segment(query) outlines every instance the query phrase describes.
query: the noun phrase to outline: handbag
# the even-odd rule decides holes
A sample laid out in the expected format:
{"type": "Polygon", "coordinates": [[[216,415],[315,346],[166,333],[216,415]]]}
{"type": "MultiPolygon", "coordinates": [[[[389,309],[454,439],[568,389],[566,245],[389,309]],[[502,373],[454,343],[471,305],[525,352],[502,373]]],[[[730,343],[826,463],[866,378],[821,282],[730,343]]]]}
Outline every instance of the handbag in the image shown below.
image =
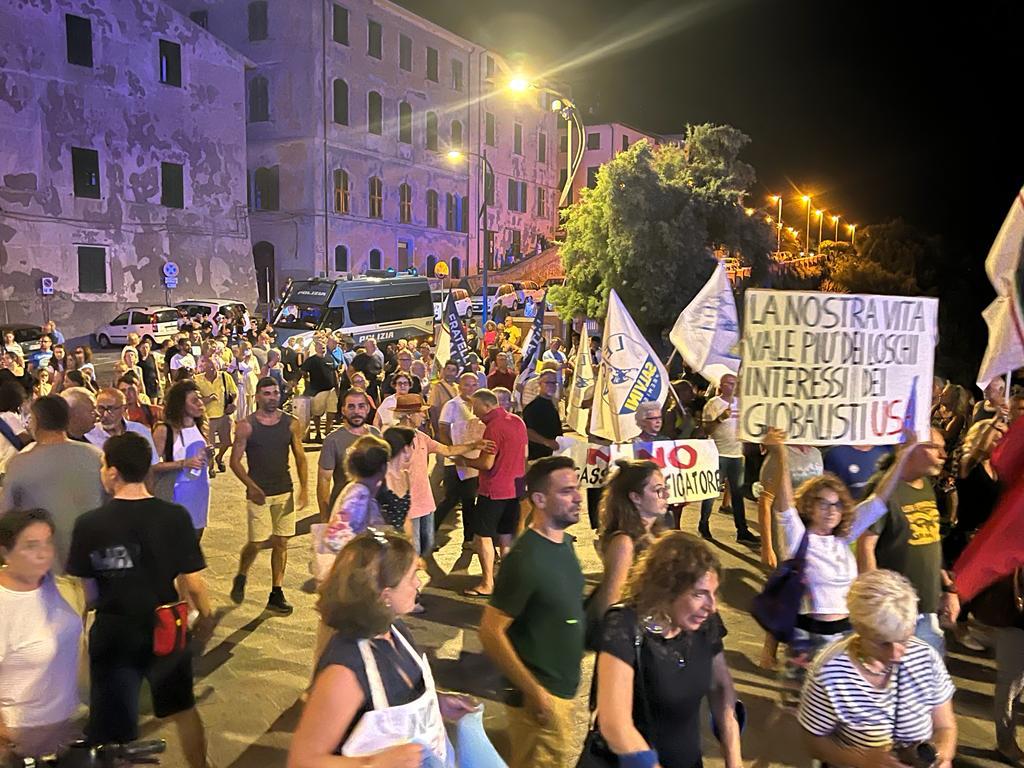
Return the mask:
{"type": "MultiPolygon", "coordinates": [[[[616,768],[619,764],[618,756],[611,750],[600,731],[596,717],[592,717],[590,728],[585,739],[580,757],[575,768],[616,768]]],[[[643,708],[645,721],[648,726],[654,723],[647,694],[642,664],[643,631],[637,626],[634,638],[634,696],[639,695],[643,708]]],[[[590,699],[590,710],[592,715],[596,708],[596,692],[597,678],[595,669],[590,699]]],[[[608,612],[620,610],[624,607],[620,604],[609,608],[608,612]]]]}
{"type": "Polygon", "coordinates": [[[760,626],[779,642],[788,644],[793,638],[801,603],[806,590],[804,574],[809,535],[806,531],[793,557],[784,561],[768,578],[762,591],[753,598],[751,613],[760,626]]]}
{"type": "Polygon", "coordinates": [[[236,399],[236,395],[228,393],[226,378],[226,374],[223,370],[221,373],[222,381],[222,385],[224,393],[224,415],[231,415],[235,413],[237,409],[236,399]]]}
{"type": "Polygon", "coordinates": [[[188,604],[182,601],[158,606],[155,610],[155,617],[153,639],[153,654],[158,657],[165,657],[184,650],[187,644],[188,626],[188,604]]]}

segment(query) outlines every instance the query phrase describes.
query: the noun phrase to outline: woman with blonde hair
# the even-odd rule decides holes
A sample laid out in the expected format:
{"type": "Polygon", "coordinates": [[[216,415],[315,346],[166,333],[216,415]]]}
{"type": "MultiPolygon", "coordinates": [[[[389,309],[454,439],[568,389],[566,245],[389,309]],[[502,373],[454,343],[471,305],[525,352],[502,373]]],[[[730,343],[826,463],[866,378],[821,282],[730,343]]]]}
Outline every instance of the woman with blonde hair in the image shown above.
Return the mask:
{"type": "Polygon", "coordinates": [[[956,748],[957,726],[951,703],[955,688],[939,654],[925,642],[913,636],[918,616],[918,598],[912,585],[904,576],[888,570],[877,570],[860,575],[849,588],[847,599],[853,634],[839,639],[821,651],[808,673],[800,699],[798,717],[810,755],[832,766],[867,766],[885,768],[924,764],[938,768],[950,768],[956,748]]]}
{"type": "Polygon", "coordinates": [[[610,764],[672,768],[690,768],[701,765],[701,706],[707,697],[727,768],[741,767],[740,729],[735,691],[724,653],[723,640],[726,630],[717,612],[717,594],[721,565],[704,540],[680,531],[671,531],[657,539],[638,564],[629,582],[625,604],[608,610],[602,622],[595,673],[596,719],[585,745],[580,766],[610,764]]]}

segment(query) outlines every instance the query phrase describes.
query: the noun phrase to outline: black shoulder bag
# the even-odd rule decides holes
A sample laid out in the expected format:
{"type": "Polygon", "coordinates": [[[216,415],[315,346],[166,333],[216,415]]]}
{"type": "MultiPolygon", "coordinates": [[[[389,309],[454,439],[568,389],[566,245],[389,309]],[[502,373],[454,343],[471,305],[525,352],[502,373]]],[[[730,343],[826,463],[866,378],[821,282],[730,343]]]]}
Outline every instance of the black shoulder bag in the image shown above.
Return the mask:
{"type": "MultiPolygon", "coordinates": [[[[597,718],[593,718],[576,768],[615,768],[619,765],[618,756],[609,747],[599,729],[597,718]]],[[[642,703],[646,725],[650,728],[654,722],[648,698],[644,679],[642,663],[643,631],[638,625],[635,629],[634,644],[634,697],[639,696],[642,703]]],[[[596,661],[590,699],[590,712],[594,712],[597,705],[597,671],[596,661]]],[[[616,605],[609,608],[605,615],[615,610],[621,610],[623,605],[616,605]]]]}

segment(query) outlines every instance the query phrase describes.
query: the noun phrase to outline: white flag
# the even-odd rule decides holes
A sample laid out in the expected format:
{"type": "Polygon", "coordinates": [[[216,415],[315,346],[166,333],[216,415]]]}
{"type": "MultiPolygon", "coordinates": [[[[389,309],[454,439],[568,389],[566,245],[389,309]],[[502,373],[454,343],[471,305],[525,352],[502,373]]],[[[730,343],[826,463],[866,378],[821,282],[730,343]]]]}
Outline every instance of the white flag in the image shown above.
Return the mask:
{"type": "Polygon", "coordinates": [[[644,402],[656,402],[663,406],[668,394],[669,378],[666,369],[642,335],[616,292],[611,290],[609,297],[595,399],[591,419],[591,433],[616,442],[628,442],[641,433],[634,418],[637,407],[644,402]]]}
{"type": "Polygon", "coordinates": [[[978,384],[983,390],[993,379],[1024,366],[1024,315],[1022,311],[1022,294],[1024,290],[1024,266],[1021,259],[1021,251],[1024,246],[1024,190],[1020,191],[1000,230],[986,260],[986,271],[997,295],[983,313],[989,332],[988,344],[978,375],[978,384]]]}
{"type": "Polygon", "coordinates": [[[709,280],[692,301],[683,309],[669,334],[670,339],[688,366],[710,380],[718,380],[722,373],[722,366],[735,375],[739,368],[739,358],[737,352],[739,341],[738,319],[734,296],[724,265],[719,262],[709,280]],[[717,366],[710,371],[711,375],[704,373],[712,366],[717,366]]]}
{"type": "Polygon", "coordinates": [[[595,388],[595,372],[590,353],[590,340],[586,322],[583,322],[574,365],[573,385],[569,395],[567,418],[569,425],[579,434],[586,436],[591,408],[583,406],[585,402],[593,399],[595,388]]]}
{"type": "Polygon", "coordinates": [[[433,367],[432,377],[436,379],[441,378],[443,371],[443,366],[447,363],[451,356],[451,337],[445,323],[440,323],[438,327],[433,367]]]}

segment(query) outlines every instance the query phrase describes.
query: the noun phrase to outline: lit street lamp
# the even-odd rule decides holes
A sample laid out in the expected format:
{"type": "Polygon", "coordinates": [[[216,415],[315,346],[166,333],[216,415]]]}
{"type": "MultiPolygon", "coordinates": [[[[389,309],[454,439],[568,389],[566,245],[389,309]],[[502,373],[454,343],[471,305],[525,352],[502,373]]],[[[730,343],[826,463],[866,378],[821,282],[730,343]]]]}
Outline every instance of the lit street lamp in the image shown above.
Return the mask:
{"type": "Polygon", "coordinates": [[[484,175],[484,180],[480,188],[482,192],[482,202],[478,218],[482,223],[482,231],[479,244],[482,267],[482,316],[481,327],[486,326],[489,312],[488,301],[488,271],[492,254],[483,252],[487,245],[487,208],[486,179],[488,174],[493,181],[495,177],[491,164],[487,158],[485,150],[482,154],[470,151],[462,151],[452,148],[447,154],[448,159],[454,163],[470,157],[480,158],[484,175]]]}
{"type": "Polygon", "coordinates": [[[822,239],[822,228],[824,213],[822,210],[816,210],[815,213],[819,223],[819,237],[817,242],[817,246],[820,251],[822,239]]]}
{"type": "Polygon", "coordinates": [[[838,238],[839,222],[842,216],[838,215],[832,215],[832,222],[835,228],[834,241],[838,243],[838,238]]]}
{"type": "Polygon", "coordinates": [[[783,200],[781,196],[777,195],[773,195],[769,198],[772,203],[778,203],[777,234],[777,251],[781,251],[781,238],[783,226],[783,211],[782,213],[783,200]]]}
{"type": "Polygon", "coordinates": [[[805,255],[810,255],[809,246],[810,216],[811,212],[811,198],[805,194],[801,199],[804,203],[806,208],[806,218],[805,241],[805,255]]]}
{"type": "Polygon", "coordinates": [[[847,229],[851,236],[851,245],[855,246],[855,238],[857,226],[858,225],[852,224],[847,225],[847,229]]]}

